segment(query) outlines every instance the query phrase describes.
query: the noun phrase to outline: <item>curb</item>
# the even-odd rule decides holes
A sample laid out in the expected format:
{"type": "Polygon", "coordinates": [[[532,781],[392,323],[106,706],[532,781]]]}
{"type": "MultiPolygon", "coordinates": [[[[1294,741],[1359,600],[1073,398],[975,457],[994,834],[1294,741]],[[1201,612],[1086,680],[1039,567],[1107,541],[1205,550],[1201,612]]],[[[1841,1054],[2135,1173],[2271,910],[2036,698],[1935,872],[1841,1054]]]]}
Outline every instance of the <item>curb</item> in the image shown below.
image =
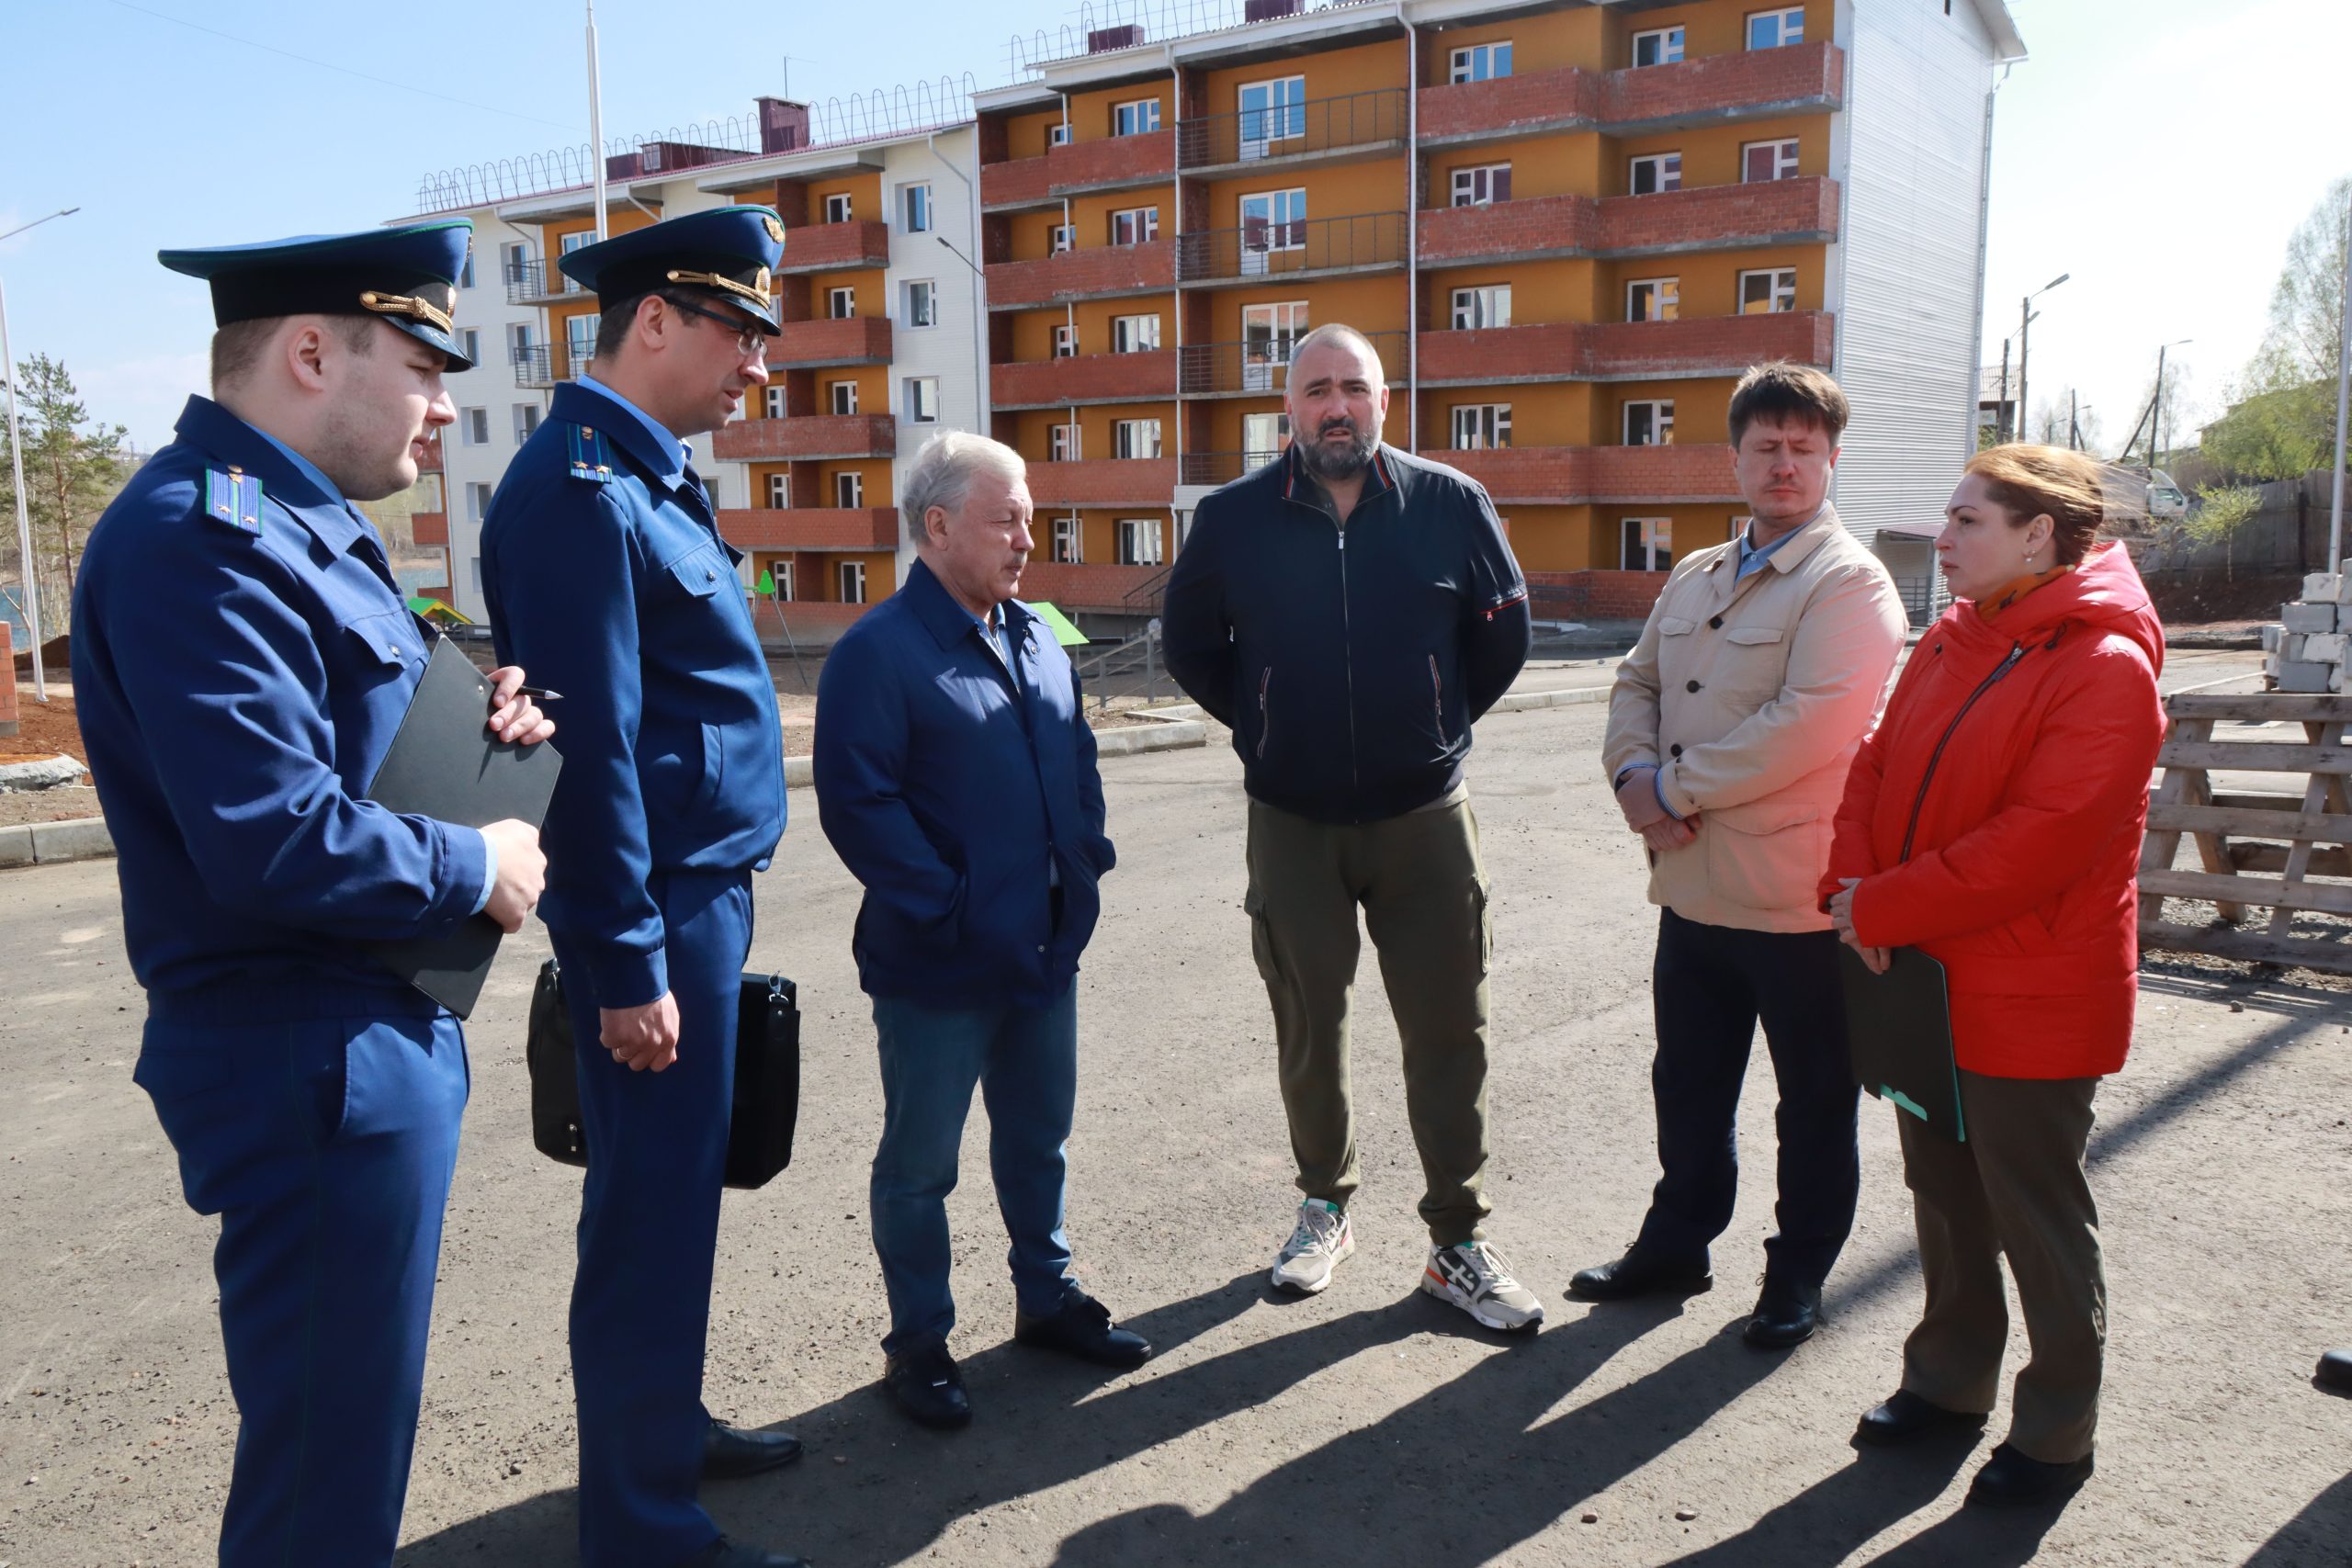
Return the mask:
{"type": "Polygon", "coordinates": [[[1607,702],[1612,688],[1604,686],[1525,693],[1507,693],[1495,703],[1489,712],[1512,712],[1607,702]]]}
{"type": "Polygon", "coordinates": [[[114,855],[115,846],[104,818],[94,817],[0,828],[0,868],[53,863],[114,855]]]}

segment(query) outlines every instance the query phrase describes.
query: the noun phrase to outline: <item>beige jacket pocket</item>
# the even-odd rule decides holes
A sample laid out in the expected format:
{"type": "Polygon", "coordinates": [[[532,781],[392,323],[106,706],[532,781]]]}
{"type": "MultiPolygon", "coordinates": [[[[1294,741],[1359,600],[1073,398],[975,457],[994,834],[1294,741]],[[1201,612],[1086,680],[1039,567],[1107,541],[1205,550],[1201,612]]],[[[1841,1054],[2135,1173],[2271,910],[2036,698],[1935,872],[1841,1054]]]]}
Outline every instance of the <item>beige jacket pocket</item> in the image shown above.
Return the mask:
{"type": "Polygon", "coordinates": [[[1811,905],[1828,856],[1826,828],[1816,807],[1807,803],[1766,800],[1703,812],[1700,834],[1712,894],[1731,903],[1758,909],[1802,908],[1811,905]]]}

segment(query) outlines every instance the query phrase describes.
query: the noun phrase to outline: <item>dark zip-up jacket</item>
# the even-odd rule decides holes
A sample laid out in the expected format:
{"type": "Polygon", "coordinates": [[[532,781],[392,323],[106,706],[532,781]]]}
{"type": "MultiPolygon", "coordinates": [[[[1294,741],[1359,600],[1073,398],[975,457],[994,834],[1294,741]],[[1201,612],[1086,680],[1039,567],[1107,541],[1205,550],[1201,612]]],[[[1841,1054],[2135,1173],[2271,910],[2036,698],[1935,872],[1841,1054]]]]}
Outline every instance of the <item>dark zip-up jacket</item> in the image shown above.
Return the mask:
{"type": "Polygon", "coordinates": [[[1402,815],[1445,796],[1459,784],[1474,723],[1509,687],[1527,659],[1532,633],[1525,584],[1487,492],[1460,471],[1384,446],[1377,447],[1361,499],[1342,527],[1321,488],[1301,468],[1295,450],[1202,500],[1167,588],[1162,622],[1167,667],[1187,694],[1230,728],[1252,798],[1313,820],[1354,824],[1402,815]]]}

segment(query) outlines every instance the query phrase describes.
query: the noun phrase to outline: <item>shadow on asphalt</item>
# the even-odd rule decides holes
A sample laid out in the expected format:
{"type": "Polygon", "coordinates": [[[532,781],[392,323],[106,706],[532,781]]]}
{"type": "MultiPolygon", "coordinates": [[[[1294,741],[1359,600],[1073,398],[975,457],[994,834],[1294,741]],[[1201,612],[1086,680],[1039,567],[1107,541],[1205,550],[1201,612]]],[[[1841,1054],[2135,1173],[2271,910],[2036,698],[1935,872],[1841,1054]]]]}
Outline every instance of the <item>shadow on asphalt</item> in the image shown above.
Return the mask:
{"type": "Polygon", "coordinates": [[[2352,1557],[2352,1478],[2349,1474],[2324,1491],[2247,1559],[2244,1568],[2339,1568],[2352,1557]]]}

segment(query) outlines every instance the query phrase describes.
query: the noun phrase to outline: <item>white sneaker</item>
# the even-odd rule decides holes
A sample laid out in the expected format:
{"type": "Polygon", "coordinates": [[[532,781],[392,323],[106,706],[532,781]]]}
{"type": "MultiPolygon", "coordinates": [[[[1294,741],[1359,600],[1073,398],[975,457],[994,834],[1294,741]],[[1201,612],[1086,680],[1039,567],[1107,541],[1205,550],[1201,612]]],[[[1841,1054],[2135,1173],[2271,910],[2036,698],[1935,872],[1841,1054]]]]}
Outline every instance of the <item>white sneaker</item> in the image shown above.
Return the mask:
{"type": "Polygon", "coordinates": [[[1345,1213],[1323,1200],[1307,1199],[1300,1204],[1295,1229],[1280,1251],[1270,1279],[1274,1288],[1303,1294],[1318,1293],[1328,1287],[1334,1266],[1352,1255],[1354,1245],[1351,1224],[1345,1213]]]}
{"type": "Polygon", "coordinates": [[[1534,1294],[1516,1280],[1509,1267],[1487,1242],[1480,1241],[1448,1247],[1431,1247],[1421,1281],[1422,1290],[1464,1310],[1484,1326],[1508,1332],[1533,1329],[1544,1321],[1544,1309],[1534,1294]]]}

